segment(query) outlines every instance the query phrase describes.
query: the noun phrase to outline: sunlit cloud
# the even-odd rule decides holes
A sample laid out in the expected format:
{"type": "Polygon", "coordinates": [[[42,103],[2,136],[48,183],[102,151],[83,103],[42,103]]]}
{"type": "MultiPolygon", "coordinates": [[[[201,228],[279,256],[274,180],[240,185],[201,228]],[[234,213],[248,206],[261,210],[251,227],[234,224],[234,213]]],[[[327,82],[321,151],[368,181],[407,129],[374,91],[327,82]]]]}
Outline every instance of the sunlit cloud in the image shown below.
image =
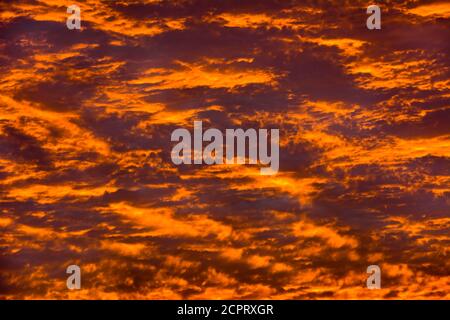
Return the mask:
{"type": "Polygon", "coordinates": [[[23,1],[0,3],[0,266],[0,299],[448,299],[450,295],[448,264],[450,172],[448,29],[449,5],[443,2],[397,1],[382,5],[382,30],[369,31],[365,25],[367,3],[359,0],[345,6],[298,1],[266,1],[235,7],[232,2],[162,1],[81,1],[81,30],[67,30],[67,3],[55,0],[23,1]],[[191,129],[195,120],[203,121],[204,128],[278,128],[280,133],[280,168],[276,175],[260,176],[260,165],[174,165],[170,160],[172,130],[179,128],[191,129]],[[84,278],[81,290],[67,290],[65,268],[72,264],[80,265],[84,278]],[[365,286],[367,265],[378,264],[382,272],[382,289],[369,291],[365,286]]]}

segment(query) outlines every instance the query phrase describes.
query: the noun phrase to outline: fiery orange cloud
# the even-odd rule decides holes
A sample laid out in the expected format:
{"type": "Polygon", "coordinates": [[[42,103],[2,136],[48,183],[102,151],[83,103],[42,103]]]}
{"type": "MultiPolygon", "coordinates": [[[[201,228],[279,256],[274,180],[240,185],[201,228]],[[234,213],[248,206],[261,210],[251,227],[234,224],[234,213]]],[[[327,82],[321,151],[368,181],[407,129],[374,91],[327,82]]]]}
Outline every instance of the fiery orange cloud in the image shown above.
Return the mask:
{"type": "Polygon", "coordinates": [[[367,30],[366,1],[349,1],[345,6],[325,2],[275,1],[250,2],[237,6],[233,1],[109,1],[89,0],[81,2],[81,30],[69,30],[66,25],[68,3],[55,0],[0,2],[0,249],[0,299],[449,299],[450,148],[448,26],[450,5],[441,1],[396,1],[381,5],[382,29],[367,30]],[[259,165],[175,165],[171,160],[171,133],[177,128],[192,129],[193,121],[203,121],[204,128],[280,129],[280,166],[277,175],[261,176],[259,165]],[[80,291],[66,288],[66,267],[79,264],[84,280],[80,291]],[[379,265],[383,286],[376,291],[366,288],[367,266],[379,265]]]}

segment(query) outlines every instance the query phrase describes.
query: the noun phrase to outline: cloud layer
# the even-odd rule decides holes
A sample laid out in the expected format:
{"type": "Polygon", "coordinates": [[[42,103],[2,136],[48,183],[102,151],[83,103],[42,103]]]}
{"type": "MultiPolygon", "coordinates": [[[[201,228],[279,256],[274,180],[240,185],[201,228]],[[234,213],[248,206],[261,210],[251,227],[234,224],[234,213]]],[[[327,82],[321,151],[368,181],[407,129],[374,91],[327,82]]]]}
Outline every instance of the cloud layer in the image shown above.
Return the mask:
{"type": "Polygon", "coordinates": [[[382,7],[382,30],[369,31],[366,27],[366,1],[339,1],[335,6],[326,1],[114,1],[80,0],[82,30],[67,30],[67,3],[54,0],[19,0],[0,3],[0,298],[203,299],[346,299],[361,298],[448,299],[450,295],[449,241],[450,213],[449,4],[426,1],[385,1],[382,7]],[[174,166],[170,160],[170,134],[176,127],[192,128],[193,120],[202,120],[205,128],[280,128],[280,172],[274,176],[260,176],[258,166],[174,166]],[[78,264],[82,270],[82,290],[70,291],[65,287],[67,265],[78,264]],[[375,263],[382,269],[382,290],[366,289],[366,268],[375,263]]]}

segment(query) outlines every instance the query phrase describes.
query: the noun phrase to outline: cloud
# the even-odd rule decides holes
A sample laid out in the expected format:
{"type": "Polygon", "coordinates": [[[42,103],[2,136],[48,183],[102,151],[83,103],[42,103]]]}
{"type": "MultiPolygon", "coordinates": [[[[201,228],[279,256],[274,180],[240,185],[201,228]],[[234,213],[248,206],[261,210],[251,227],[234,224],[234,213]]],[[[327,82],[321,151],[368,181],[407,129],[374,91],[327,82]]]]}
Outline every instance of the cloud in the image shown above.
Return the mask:
{"type": "Polygon", "coordinates": [[[193,1],[85,1],[81,3],[82,30],[66,29],[66,7],[56,0],[1,2],[0,8],[0,298],[61,299],[449,299],[448,233],[449,190],[448,71],[448,3],[395,1],[382,5],[382,30],[373,32],[366,29],[366,1],[354,1],[344,6],[323,1],[266,1],[234,0],[221,2],[193,1]],[[176,166],[170,161],[171,131],[182,126],[192,130],[193,120],[202,120],[206,128],[278,128],[280,132],[280,170],[276,176],[261,176],[257,165],[176,166]],[[84,286],[78,291],[66,290],[66,267],[71,264],[81,265],[84,286]],[[374,263],[382,269],[382,290],[366,290],[366,267],[374,263]]]}

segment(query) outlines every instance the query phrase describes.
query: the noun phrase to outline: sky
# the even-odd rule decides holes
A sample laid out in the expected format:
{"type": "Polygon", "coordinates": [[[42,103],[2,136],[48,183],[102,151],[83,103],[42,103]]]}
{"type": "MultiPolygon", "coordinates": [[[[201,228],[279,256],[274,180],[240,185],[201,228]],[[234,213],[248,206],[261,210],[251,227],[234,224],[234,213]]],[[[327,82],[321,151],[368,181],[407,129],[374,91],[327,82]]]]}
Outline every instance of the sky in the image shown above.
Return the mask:
{"type": "Polygon", "coordinates": [[[449,101],[450,3],[416,0],[381,1],[381,30],[367,30],[367,1],[228,0],[118,1],[9,0],[0,2],[0,299],[450,299],[450,114],[449,101]],[[278,128],[280,136],[280,167],[277,175],[261,176],[258,165],[174,165],[171,160],[171,132],[179,127],[192,130],[194,121],[203,121],[203,128],[278,128]],[[66,6],[74,4],[81,8],[81,30],[68,30],[66,6]],[[66,285],[68,265],[81,267],[81,290],[69,290],[66,285]],[[381,270],[381,289],[369,290],[366,286],[368,265],[378,265],[381,270]]]}

